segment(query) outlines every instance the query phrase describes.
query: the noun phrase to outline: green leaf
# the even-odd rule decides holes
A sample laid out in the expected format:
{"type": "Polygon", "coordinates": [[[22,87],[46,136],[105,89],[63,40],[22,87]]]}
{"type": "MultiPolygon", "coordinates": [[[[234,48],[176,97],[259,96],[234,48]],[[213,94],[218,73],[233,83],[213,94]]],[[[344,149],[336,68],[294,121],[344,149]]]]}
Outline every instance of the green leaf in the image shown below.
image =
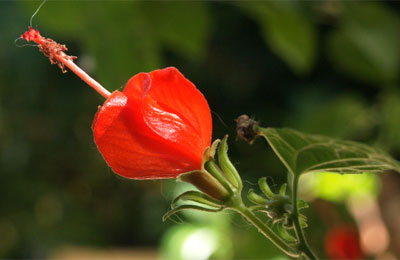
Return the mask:
{"type": "Polygon", "coordinates": [[[290,172],[296,175],[313,172],[327,172],[347,174],[350,173],[376,172],[382,172],[388,170],[394,170],[400,172],[400,165],[388,155],[381,151],[364,144],[350,141],[345,141],[323,136],[306,134],[300,132],[295,130],[284,128],[280,129],[270,128],[260,128],[260,135],[266,138],[274,151],[290,172]]]}
{"type": "Polygon", "coordinates": [[[316,54],[316,30],[306,14],[304,14],[295,1],[286,1],[282,2],[274,1],[245,1],[238,3],[240,7],[247,12],[260,24],[262,32],[266,41],[274,52],[282,58],[293,70],[299,74],[304,74],[310,71],[315,62],[316,54]]]}

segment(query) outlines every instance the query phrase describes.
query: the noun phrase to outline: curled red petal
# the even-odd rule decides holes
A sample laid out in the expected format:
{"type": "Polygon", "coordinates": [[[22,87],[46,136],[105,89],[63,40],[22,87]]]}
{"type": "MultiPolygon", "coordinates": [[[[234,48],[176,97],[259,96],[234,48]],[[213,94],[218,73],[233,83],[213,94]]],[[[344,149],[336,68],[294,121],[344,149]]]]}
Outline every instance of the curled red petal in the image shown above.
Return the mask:
{"type": "Polygon", "coordinates": [[[138,101],[138,104],[141,108],[141,115],[145,123],[153,132],[178,149],[194,158],[202,158],[204,149],[210,145],[211,139],[212,123],[210,110],[207,101],[199,90],[174,67],[170,67],[162,70],[157,70],[147,74],[146,73],[140,74],[132,78],[128,83],[124,91],[126,95],[138,101]]]}
{"type": "Polygon", "coordinates": [[[187,80],[176,68],[167,68],[163,70],[157,70],[150,73],[141,73],[131,78],[122,93],[118,91],[113,93],[96,115],[93,125],[95,142],[103,156],[114,172],[125,177],[138,179],[171,178],[176,177],[181,173],[193,170],[200,169],[203,152],[210,145],[212,124],[210,111],[207,102],[204,97],[189,80],[187,80]]]}

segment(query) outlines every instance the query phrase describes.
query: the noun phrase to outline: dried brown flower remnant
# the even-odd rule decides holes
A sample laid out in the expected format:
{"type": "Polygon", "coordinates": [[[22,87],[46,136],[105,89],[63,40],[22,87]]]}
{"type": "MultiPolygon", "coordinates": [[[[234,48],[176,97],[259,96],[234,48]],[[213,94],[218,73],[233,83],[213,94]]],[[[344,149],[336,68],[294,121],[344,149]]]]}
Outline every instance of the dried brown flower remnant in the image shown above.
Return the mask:
{"type": "Polygon", "coordinates": [[[251,118],[249,118],[249,116],[244,114],[244,115],[239,116],[236,120],[237,124],[236,128],[237,136],[242,139],[243,139],[251,144],[252,143],[253,143],[258,133],[258,122],[251,118]]]}

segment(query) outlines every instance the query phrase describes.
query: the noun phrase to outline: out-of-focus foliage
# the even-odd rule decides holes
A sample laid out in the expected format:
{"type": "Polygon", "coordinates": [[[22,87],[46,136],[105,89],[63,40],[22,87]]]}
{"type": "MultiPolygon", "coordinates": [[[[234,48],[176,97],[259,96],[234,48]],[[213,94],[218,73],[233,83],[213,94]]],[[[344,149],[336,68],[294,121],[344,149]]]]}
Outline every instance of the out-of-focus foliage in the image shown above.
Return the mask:
{"type": "Polygon", "coordinates": [[[315,173],[313,174],[305,175],[301,180],[299,186],[302,193],[306,193],[306,196],[315,196],[327,200],[337,202],[344,202],[350,198],[356,198],[366,196],[375,197],[378,195],[379,187],[378,175],[372,173],[356,174],[341,175],[330,173],[315,173]]]}
{"type": "Polygon", "coordinates": [[[373,108],[367,106],[366,102],[360,96],[356,96],[350,93],[346,95],[341,95],[335,96],[328,100],[324,100],[324,97],[321,97],[319,91],[307,91],[298,95],[300,98],[299,102],[295,102],[294,104],[298,109],[296,113],[288,116],[287,124],[296,126],[300,130],[306,132],[314,132],[316,128],[321,133],[334,137],[351,138],[370,130],[374,123],[375,117],[373,108]],[[307,105],[304,105],[303,101],[307,101],[307,105]]]}
{"type": "MultiPolygon", "coordinates": [[[[134,74],[167,66],[176,66],[204,93],[214,113],[214,138],[220,138],[227,133],[234,135],[234,118],[244,113],[252,115],[265,126],[285,126],[313,133],[355,140],[377,145],[399,159],[400,153],[400,93],[399,89],[400,29],[400,10],[396,2],[324,1],[207,2],[104,1],[47,1],[34,19],[33,24],[42,34],[68,46],[68,53],[79,57],[77,62],[109,90],[119,89],[134,74]]],[[[26,30],[31,16],[40,3],[35,1],[0,2],[0,51],[0,258],[43,258],[64,244],[97,247],[157,247],[169,228],[178,229],[173,221],[162,223],[161,218],[167,209],[175,186],[169,181],[130,181],[118,177],[110,171],[93,143],[90,125],[97,108],[104,100],[72,73],[62,74],[56,66],[52,66],[34,47],[17,48],[13,41],[26,30]]],[[[216,215],[207,214],[197,219],[182,215],[189,223],[206,228],[222,227],[224,239],[229,236],[232,252],[214,253],[215,258],[266,258],[281,257],[280,253],[254,229],[250,231],[245,223],[233,215],[223,215],[224,226],[216,215]]],[[[285,181],[285,169],[264,142],[258,141],[251,146],[231,138],[230,157],[242,175],[248,188],[259,178],[267,175],[274,191],[285,181]]],[[[321,238],[332,222],[325,221],[318,205],[312,205],[306,213],[309,220],[307,231],[312,245],[322,257],[323,253],[321,238]]],[[[336,208],[340,216],[348,215],[346,207],[339,203],[336,208]]]]}
{"type": "Polygon", "coordinates": [[[370,81],[378,85],[393,84],[398,78],[400,51],[400,47],[398,43],[400,40],[399,28],[400,24],[399,16],[388,7],[377,2],[371,2],[360,5],[355,2],[341,3],[337,6],[340,20],[337,25],[338,29],[333,31],[328,39],[328,49],[333,63],[340,69],[346,73],[358,79],[365,81],[370,81]]]}
{"type": "Polygon", "coordinates": [[[310,71],[315,62],[317,50],[316,28],[312,21],[308,19],[307,12],[303,10],[305,6],[296,1],[272,2],[274,1],[264,2],[240,2],[239,5],[245,10],[258,22],[265,40],[274,52],[282,58],[296,72],[303,74],[310,71]]]}
{"type": "MultiPolygon", "coordinates": [[[[193,2],[189,3],[179,2],[172,3],[166,2],[153,3],[142,1],[105,2],[101,4],[95,4],[88,2],[77,2],[73,3],[61,1],[53,2],[49,1],[43,8],[34,23],[46,24],[46,30],[41,31],[57,39],[59,34],[63,41],[79,40],[81,51],[95,58],[97,63],[96,70],[97,79],[113,90],[123,86],[132,75],[132,71],[150,71],[168,65],[162,57],[164,51],[171,50],[182,56],[195,61],[201,61],[206,51],[208,37],[212,28],[212,17],[208,11],[209,7],[204,2],[193,2]]],[[[37,6],[37,2],[21,3],[21,7],[25,9],[27,14],[37,6]]]]}
{"type": "Polygon", "coordinates": [[[382,112],[380,120],[382,127],[381,134],[381,138],[384,146],[394,150],[398,150],[400,146],[400,120],[394,120],[400,113],[400,94],[398,89],[393,91],[389,91],[383,94],[380,101],[381,110],[382,112]]]}

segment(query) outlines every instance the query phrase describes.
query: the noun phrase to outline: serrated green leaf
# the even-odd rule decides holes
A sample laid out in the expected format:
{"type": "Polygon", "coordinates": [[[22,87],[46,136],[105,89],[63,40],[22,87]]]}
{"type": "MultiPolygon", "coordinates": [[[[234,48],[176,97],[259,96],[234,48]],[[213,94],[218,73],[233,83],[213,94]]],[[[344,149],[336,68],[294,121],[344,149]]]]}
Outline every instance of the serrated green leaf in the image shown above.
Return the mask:
{"type": "Polygon", "coordinates": [[[270,128],[260,128],[260,134],[266,139],[282,162],[290,172],[296,175],[313,172],[329,172],[346,174],[351,173],[376,172],[376,173],[388,170],[394,170],[400,172],[400,167],[399,163],[383,152],[367,145],[355,142],[340,140],[324,136],[305,134],[295,130],[284,128],[280,129],[270,128]]]}

